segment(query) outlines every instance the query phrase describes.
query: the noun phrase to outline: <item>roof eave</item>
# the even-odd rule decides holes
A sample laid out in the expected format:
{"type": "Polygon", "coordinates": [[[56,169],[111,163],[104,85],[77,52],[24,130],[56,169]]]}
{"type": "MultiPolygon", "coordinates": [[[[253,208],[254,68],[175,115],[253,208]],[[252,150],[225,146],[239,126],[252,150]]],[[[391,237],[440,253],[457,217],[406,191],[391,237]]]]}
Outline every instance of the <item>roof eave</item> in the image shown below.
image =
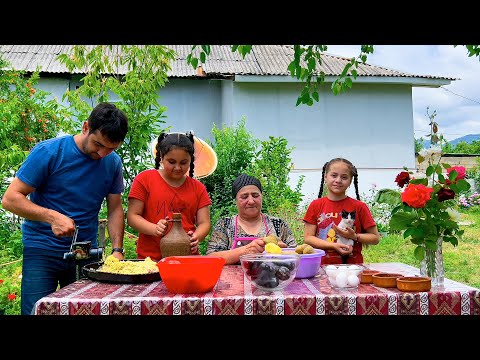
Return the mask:
{"type": "MultiPolygon", "coordinates": [[[[451,80],[447,79],[432,79],[428,78],[406,77],[369,76],[357,76],[357,78],[352,80],[356,83],[364,83],[387,84],[403,84],[410,85],[414,87],[438,87],[451,84],[451,80]]],[[[293,77],[285,75],[271,75],[267,76],[251,75],[235,75],[235,82],[286,82],[290,83],[297,82],[303,82],[303,81],[293,77]]],[[[337,79],[337,76],[325,76],[325,83],[331,83],[337,79]]]]}

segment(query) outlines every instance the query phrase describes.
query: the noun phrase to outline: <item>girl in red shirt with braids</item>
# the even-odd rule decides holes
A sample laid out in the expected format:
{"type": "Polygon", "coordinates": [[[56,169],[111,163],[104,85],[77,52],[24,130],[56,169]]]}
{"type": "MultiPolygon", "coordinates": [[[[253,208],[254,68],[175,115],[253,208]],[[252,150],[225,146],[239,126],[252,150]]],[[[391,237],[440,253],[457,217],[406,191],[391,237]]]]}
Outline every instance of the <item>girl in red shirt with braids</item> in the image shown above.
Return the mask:
{"type": "Polygon", "coordinates": [[[182,213],[182,226],[190,237],[192,254],[198,254],[198,244],[208,235],[210,228],[210,210],[211,200],[204,185],[198,180],[193,178],[194,170],[194,136],[191,131],[185,134],[177,133],[161,133],[158,138],[156,146],[155,169],[144,170],[135,177],[128,198],[129,202],[127,216],[128,224],[139,233],[136,252],[139,259],[149,257],[157,261],[161,259],[160,243],[161,237],[165,235],[168,228],[167,224],[173,213],[182,213]]]}
{"type": "Polygon", "coordinates": [[[363,244],[368,245],[378,244],[380,239],[376,224],[367,205],[360,200],[358,188],[358,175],[357,170],[351,162],[342,158],[335,158],[324,164],[322,172],[322,180],[318,198],[311,202],[303,219],[304,223],[304,242],[316,248],[324,249],[326,253],[322,260],[322,264],[363,263],[362,248],[363,244]],[[346,192],[353,180],[357,199],[347,196],[346,192]],[[328,192],[327,196],[322,197],[324,184],[327,186],[328,192]]]}

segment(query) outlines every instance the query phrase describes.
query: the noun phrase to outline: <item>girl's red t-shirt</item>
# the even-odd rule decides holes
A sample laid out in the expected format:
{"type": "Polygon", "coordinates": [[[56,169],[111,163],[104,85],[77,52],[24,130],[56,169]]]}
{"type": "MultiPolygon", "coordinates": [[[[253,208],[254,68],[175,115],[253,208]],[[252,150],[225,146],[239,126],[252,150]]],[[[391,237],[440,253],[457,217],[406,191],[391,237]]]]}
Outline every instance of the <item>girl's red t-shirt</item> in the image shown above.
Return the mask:
{"type": "MultiPolygon", "coordinates": [[[[182,214],[182,226],[186,232],[196,230],[196,219],[197,211],[201,208],[211,205],[211,200],[204,185],[198,180],[188,176],[183,184],[179,187],[172,187],[165,181],[156,169],[149,169],[138,174],[134,180],[128,198],[134,198],[144,202],[144,211],[142,215],[145,219],[153,223],[157,223],[160,219],[164,219],[168,215],[171,219],[174,212],[182,214]]],[[[138,258],[144,258],[148,256],[157,261],[161,259],[160,242],[161,237],[152,236],[140,233],[137,243],[137,252],[138,258]]]]}
{"type": "MultiPolygon", "coordinates": [[[[342,210],[349,212],[355,212],[355,218],[354,229],[357,234],[362,232],[366,229],[376,225],[376,224],[367,205],[363,202],[347,196],[346,198],[338,201],[333,201],[324,196],[311,202],[303,219],[307,223],[317,225],[316,236],[322,240],[336,242],[335,237],[330,236],[335,232],[332,228],[333,222],[337,225],[340,223],[342,210]]],[[[345,258],[347,263],[363,263],[363,257],[361,253],[362,249],[362,244],[356,241],[353,246],[353,252],[345,258]]],[[[322,259],[322,264],[335,263],[343,263],[344,261],[339,253],[334,250],[327,250],[325,255],[322,259]]]]}

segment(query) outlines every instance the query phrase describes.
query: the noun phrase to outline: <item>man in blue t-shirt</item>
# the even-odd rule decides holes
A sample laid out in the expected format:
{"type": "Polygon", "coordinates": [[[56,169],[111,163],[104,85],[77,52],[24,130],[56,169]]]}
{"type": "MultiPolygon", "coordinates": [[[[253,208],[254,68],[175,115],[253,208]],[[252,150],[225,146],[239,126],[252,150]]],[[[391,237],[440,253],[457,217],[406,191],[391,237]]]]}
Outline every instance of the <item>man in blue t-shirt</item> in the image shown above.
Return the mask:
{"type": "Polygon", "coordinates": [[[42,141],[34,147],[24,162],[2,198],[3,208],[24,218],[22,225],[23,259],[21,293],[21,314],[31,314],[36,301],[62,287],[72,283],[76,278],[75,260],[64,259],[64,253],[69,252],[76,226],[78,229],[76,242],[90,241],[92,248],[97,248],[98,215],[105,198],[108,210],[108,231],[114,250],[114,256],[123,260],[124,215],[121,198],[121,194],[124,190],[124,183],[121,159],[114,151],[123,143],[128,129],[127,115],[111,103],[100,103],[94,108],[89,117],[83,124],[81,134],[67,135],[42,141]]]}

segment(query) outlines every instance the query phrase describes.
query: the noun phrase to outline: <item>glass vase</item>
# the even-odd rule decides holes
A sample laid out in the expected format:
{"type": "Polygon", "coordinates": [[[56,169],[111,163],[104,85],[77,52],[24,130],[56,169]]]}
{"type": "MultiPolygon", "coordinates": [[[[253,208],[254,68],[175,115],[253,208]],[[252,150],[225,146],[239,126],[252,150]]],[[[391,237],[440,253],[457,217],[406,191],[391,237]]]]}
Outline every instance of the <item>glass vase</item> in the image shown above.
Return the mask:
{"type": "Polygon", "coordinates": [[[426,249],[424,258],[420,264],[420,276],[427,276],[431,278],[432,287],[443,288],[444,286],[444,271],[443,256],[442,249],[443,237],[439,237],[437,240],[437,250],[426,249]]]}

